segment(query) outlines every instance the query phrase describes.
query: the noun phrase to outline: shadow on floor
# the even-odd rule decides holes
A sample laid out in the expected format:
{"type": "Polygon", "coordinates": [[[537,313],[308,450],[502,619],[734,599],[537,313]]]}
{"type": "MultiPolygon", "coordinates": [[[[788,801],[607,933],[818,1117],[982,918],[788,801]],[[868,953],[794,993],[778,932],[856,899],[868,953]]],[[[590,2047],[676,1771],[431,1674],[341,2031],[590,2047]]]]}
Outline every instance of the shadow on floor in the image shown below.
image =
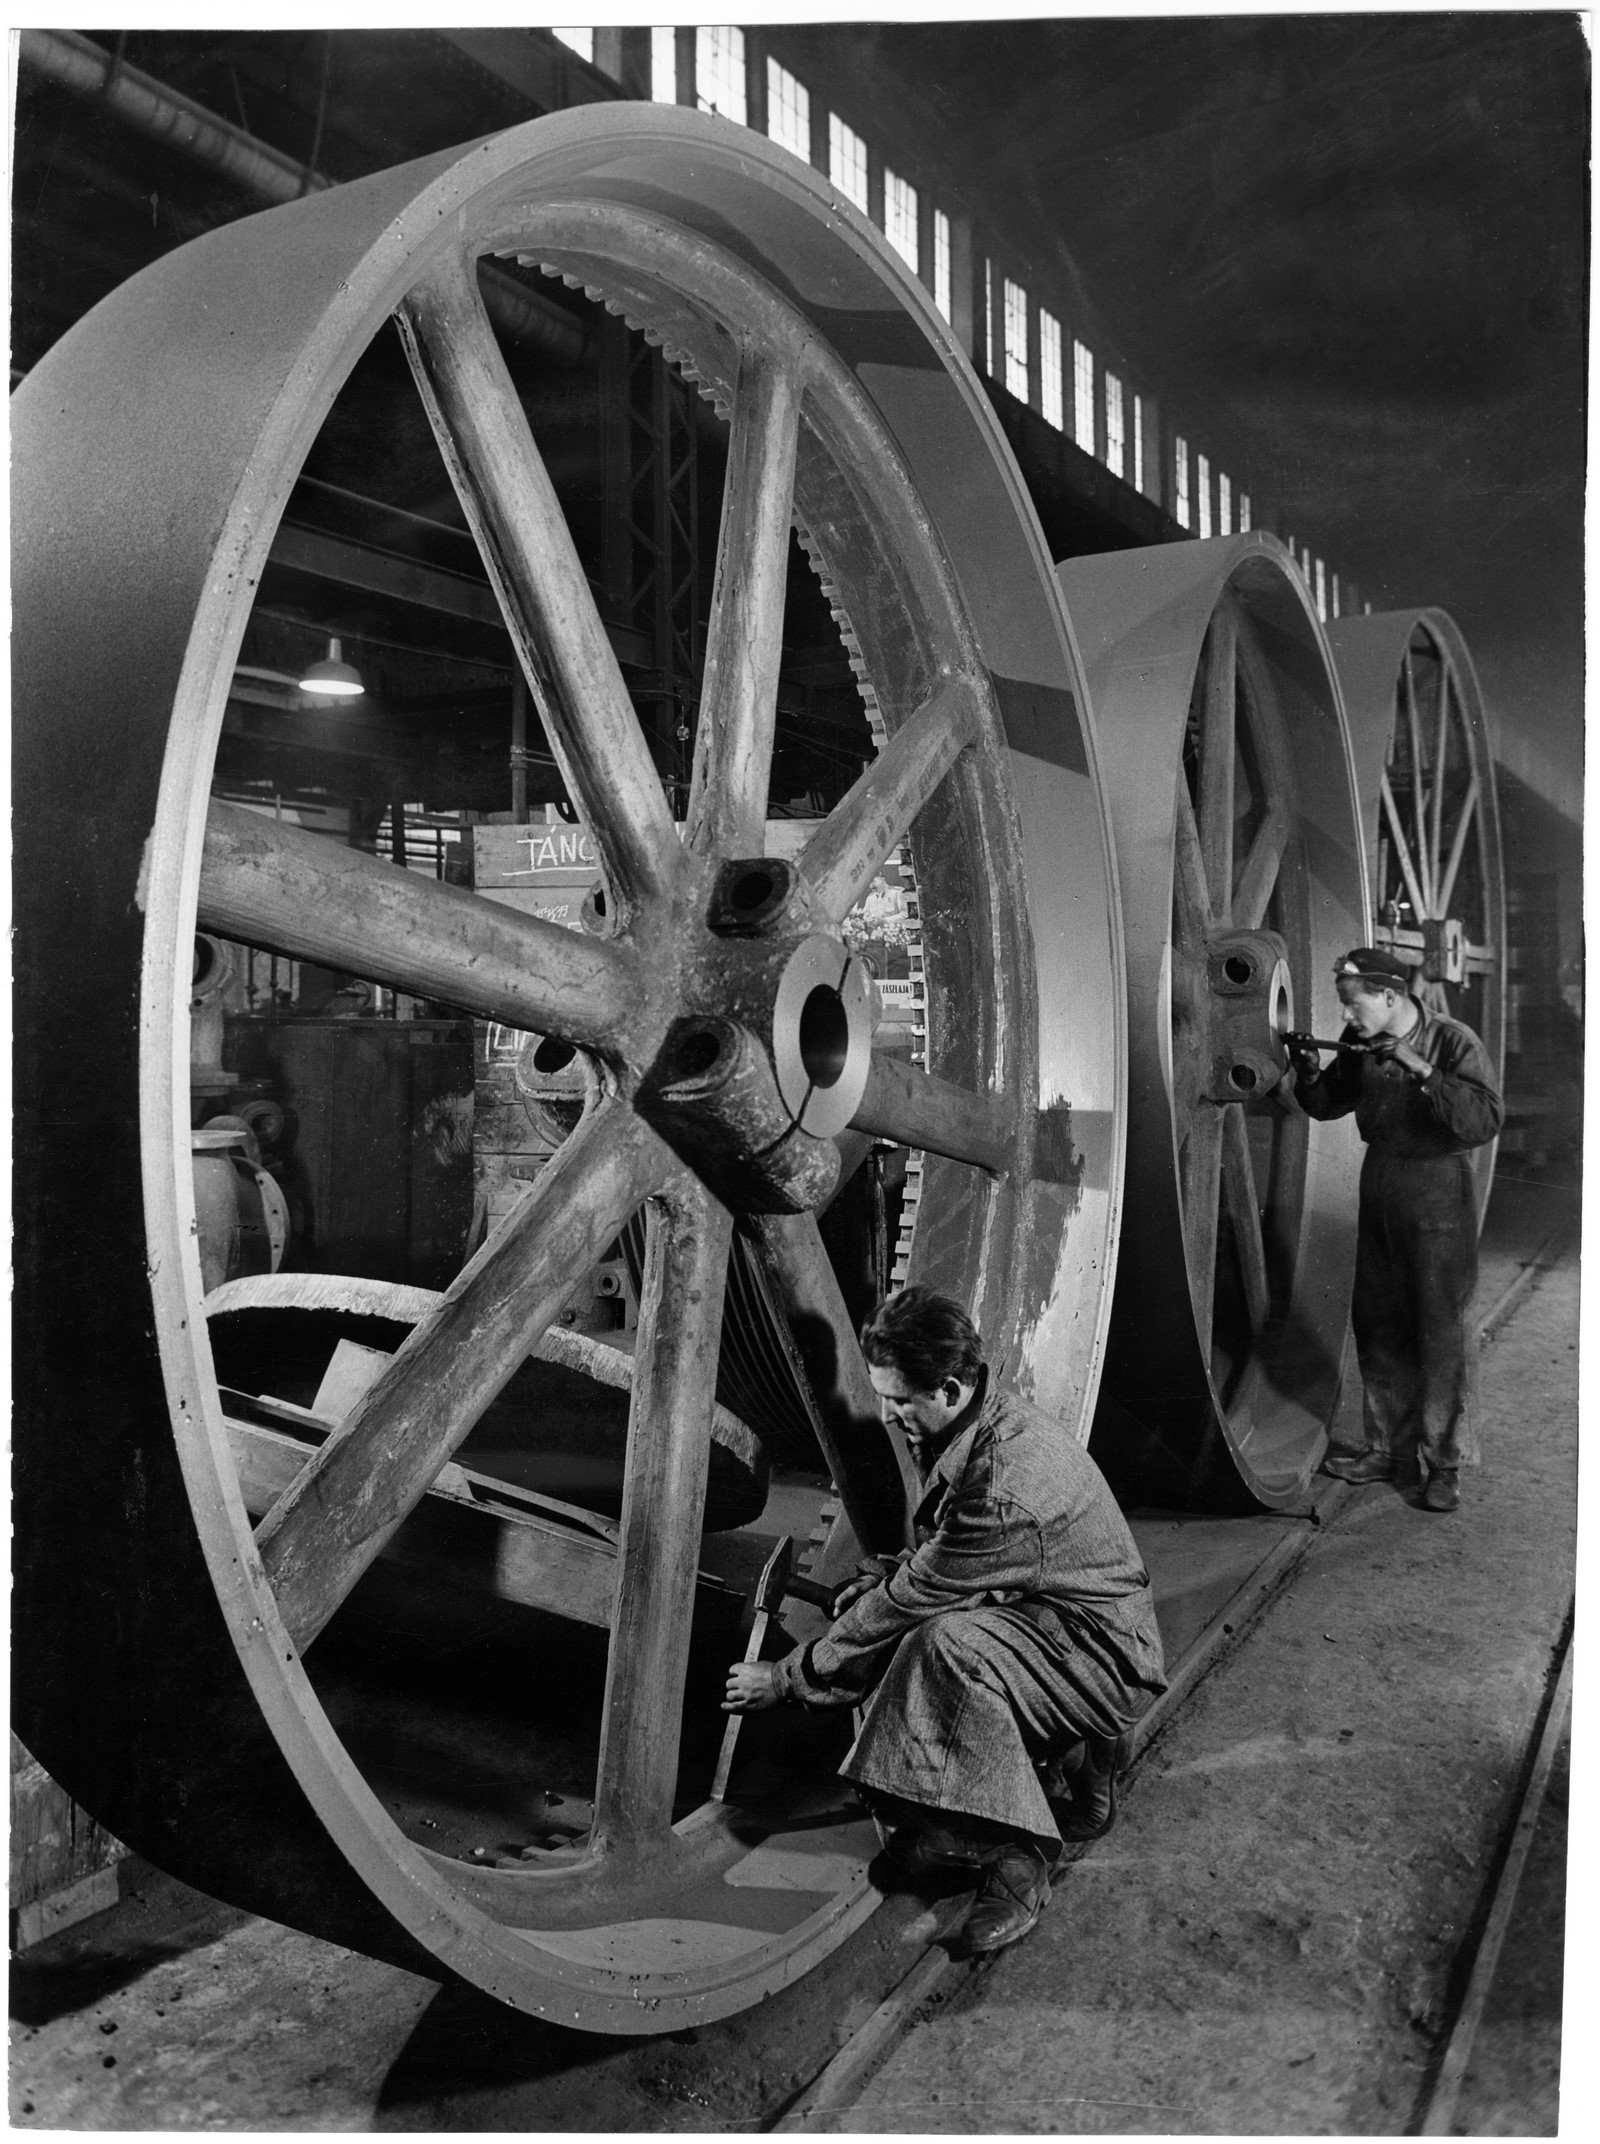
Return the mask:
{"type": "Polygon", "coordinates": [[[569,2029],[510,2009],[469,1986],[452,1984],[442,1987],[422,2015],[384,2081],[375,2109],[374,2126],[381,2128],[453,2127],[449,2110],[458,2103],[604,2065],[616,2059],[617,2040],[569,2029]]]}
{"type": "Polygon", "coordinates": [[[106,1999],[161,1964],[205,1948],[248,1921],[252,1916],[194,1891],[133,1855],[118,1866],[119,1898],[116,1906],[52,1937],[10,1961],[10,2016],[24,2026],[37,2027],[106,1999]]]}

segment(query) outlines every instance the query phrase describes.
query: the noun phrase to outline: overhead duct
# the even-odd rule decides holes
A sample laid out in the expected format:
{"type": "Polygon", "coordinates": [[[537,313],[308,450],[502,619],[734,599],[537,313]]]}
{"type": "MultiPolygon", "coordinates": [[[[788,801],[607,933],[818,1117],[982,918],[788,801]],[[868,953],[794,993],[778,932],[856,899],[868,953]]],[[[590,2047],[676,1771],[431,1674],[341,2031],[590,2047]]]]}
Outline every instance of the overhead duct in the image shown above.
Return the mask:
{"type": "MultiPolygon", "coordinates": [[[[186,96],[122,62],[89,39],[71,30],[25,29],[19,40],[22,60],[55,83],[79,95],[96,98],[128,124],[149,138],[185,153],[238,186],[272,203],[287,203],[336,183],[267,145],[186,96]]],[[[502,332],[555,363],[573,366],[582,354],[583,330],[572,315],[491,265],[479,267],[480,286],[490,318],[502,332]]]]}

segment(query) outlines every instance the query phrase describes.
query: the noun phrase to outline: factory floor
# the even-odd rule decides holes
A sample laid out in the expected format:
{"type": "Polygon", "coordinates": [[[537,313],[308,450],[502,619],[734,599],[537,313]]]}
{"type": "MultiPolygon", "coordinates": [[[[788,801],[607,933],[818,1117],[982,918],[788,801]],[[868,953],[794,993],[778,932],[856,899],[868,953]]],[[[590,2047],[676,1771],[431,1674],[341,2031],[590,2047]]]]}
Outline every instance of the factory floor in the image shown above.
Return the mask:
{"type": "MultiPolygon", "coordinates": [[[[1360,1491],[1316,1537],[1291,1587],[1201,1685],[1139,1767],[1115,1832],[1071,1868],[1033,1936],[919,2016],[832,2128],[863,2132],[1398,2133],[1417,2124],[1461,1988],[1464,1940],[1477,1926],[1572,1590],[1578,1322],[1577,1253],[1571,1249],[1519,1302],[1483,1355],[1484,1466],[1468,1474],[1458,1514],[1426,1515],[1385,1484],[1360,1491]]],[[[800,2049],[828,2046],[856,2026],[843,1972],[821,1971],[748,2018],[659,2041],[609,2042],[557,2029],[219,1905],[131,1859],[117,1906],[12,1962],[11,2120],[25,2129],[736,2131],[770,2126],[802,2083],[800,2049]]],[[[1566,1746],[1546,1793],[1530,1860],[1451,2130],[1457,2134],[1556,2134],[1565,1849],[1566,1746]]],[[[1262,1517],[1213,1525],[1148,1513],[1136,1521],[1176,1656],[1290,1522],[1262,1517]]],[[[1540,1239],[1550,1205],[1528,1186],[1491,1207],[1480,1307],[1488,1309],[1540,1239]]],[[[1352,1434],[1357,1395],[1348,1389],[1339,1431],[1352,1434]]]]}

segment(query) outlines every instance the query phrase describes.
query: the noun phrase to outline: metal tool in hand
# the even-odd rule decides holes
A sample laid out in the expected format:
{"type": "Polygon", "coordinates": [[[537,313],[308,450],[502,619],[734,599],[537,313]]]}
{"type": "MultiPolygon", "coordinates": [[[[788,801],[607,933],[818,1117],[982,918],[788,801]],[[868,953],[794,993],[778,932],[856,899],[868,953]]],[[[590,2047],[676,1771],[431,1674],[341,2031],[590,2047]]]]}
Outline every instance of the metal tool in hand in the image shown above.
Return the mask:
{"type": "MultiPolygon", "coordinates": [[[[832,1616],[837,1590],[793,1573],[794,1544],[792,1536],[780,1539],[764,1566],[753,1596],[754,1615],[744,1655],[745,1665],[753,1664],[759,1657],[772,1616],[787,1597],[801,1598],[822,1607],[832,1616]]],[[[716,1802],[724,1797],[744,1713],[734,1713],[728,1720],[709,1796],[716,1802]]]]}
{"type": "Polygon", "coordinates": [[[1297,1051],[1345,1050],[1360,1053],[1370,1052],[1372,1045],[1369,1041],[1347,1037],[1335,1039],[1318,1038],[1308,1033],[1297,1031],[1284,1032],[1281,1039],[1286,1048],[1292,1052],[1297,1051]]]}

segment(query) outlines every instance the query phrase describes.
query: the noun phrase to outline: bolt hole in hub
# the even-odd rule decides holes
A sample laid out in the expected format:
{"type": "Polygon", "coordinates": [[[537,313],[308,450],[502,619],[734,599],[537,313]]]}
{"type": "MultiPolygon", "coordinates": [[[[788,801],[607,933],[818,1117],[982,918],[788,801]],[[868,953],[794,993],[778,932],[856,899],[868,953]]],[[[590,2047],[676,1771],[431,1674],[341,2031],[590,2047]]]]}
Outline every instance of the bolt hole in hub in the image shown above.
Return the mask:
{"type": "Polygon", "coordinates": [[[1242,1095],[1250,1095],[1255,1091],[1259,1083],[1258,1076],[1254,1069],[1247,1065],[1237,1064],[1230,1068],[1230,1084],[1242,1095]]]}
{"type": "Polygon", "coordinates": [[[532,1062],[535,1070],[543,1075],[552,1076],[566,1070],[575,1060],[577,1053],[573,1046],[557,1039],[547,1037],[541,1039],[534,1050],[532,1062]]]}
{"type": "Polygon", "coordinates": [[[1248,985],[1254,977],[1254,966],[1246,956],[1235,954],[1227,957],[1224,963],[1224,971],[1230,981],[1241,987],[1248,985]]]}
{"type": "Polygon", "coordinates": [[[748,916],[762,909],[771,900],[775,887],[774,875],[769,871],[757,869],[740,874],[731,886],[729,898],[732,906],[741,916],[748,916]]]}
{"type": "Polygon", "coordinates": [[[675,1076],[681,1079],[692,1079],[702,1077],[714,1067],[722,1053],[722,1043],[715,1031],[708,1028],[691,1031],[680,1039],[676,1053],[675,1076]]]}

